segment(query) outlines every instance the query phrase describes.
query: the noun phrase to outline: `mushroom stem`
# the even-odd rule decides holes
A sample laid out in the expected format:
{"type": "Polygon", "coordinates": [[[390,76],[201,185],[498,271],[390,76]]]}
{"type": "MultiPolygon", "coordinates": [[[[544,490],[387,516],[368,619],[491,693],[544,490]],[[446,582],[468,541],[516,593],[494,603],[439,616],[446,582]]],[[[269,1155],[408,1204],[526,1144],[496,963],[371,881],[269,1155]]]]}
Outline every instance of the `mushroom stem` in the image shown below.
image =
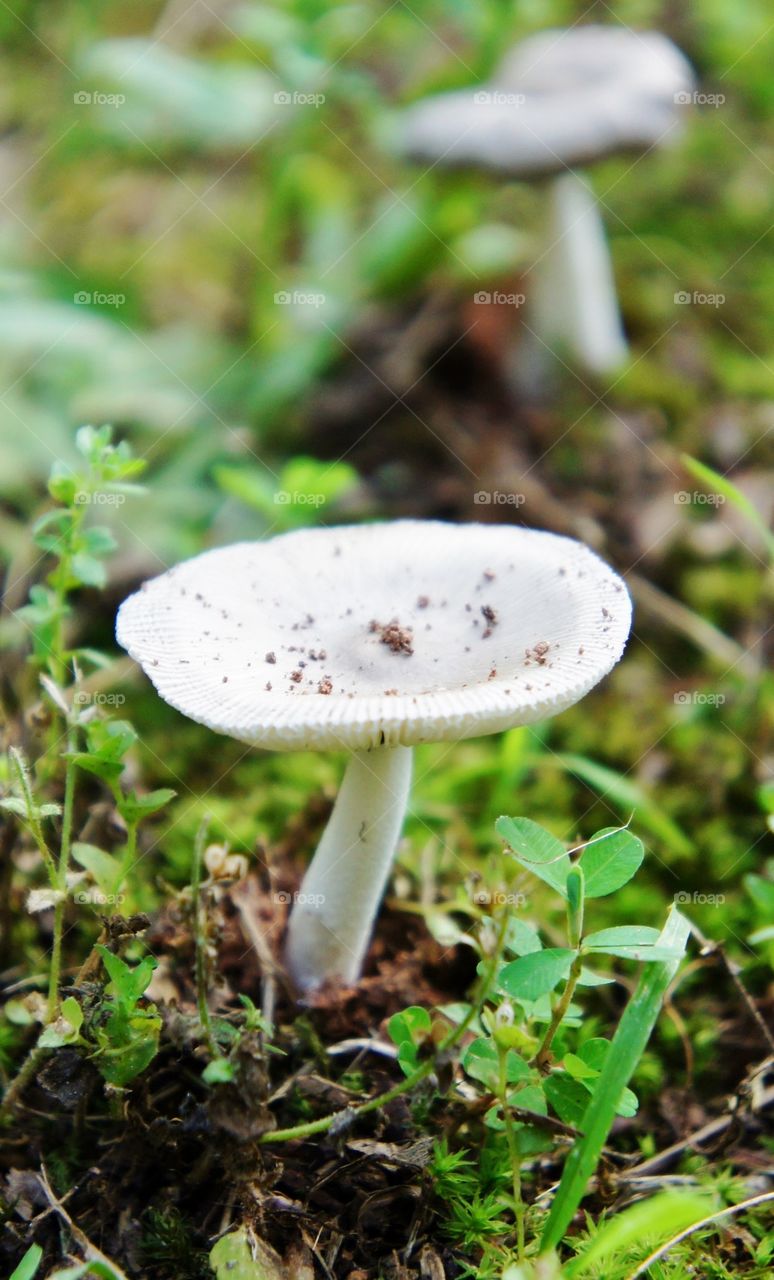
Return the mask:
{"type": "Polygon", "coordinates": [[[628,350],[620,315],[611,260],[598,204],[587,182],[575,172],[569,170],[552,179],[550,187],[549,243],[535,271],[535,294],[533,312],[539,337],[552,346],[559,342],[584,366],[597,373],[605,373],[620,367],[627,358],[628,350]]]}
{"type": "Polygon", "coordinates": [[[308,991],[328,981],[351,983],[358,979],[371,935],[373,922],[385,888],[405,816],[411,780],[412,749],[400,746],[354,752],[350,760],[333,811],[300,889],[290,919],[284,958],[289,974],[300,989],[308,991]]]}

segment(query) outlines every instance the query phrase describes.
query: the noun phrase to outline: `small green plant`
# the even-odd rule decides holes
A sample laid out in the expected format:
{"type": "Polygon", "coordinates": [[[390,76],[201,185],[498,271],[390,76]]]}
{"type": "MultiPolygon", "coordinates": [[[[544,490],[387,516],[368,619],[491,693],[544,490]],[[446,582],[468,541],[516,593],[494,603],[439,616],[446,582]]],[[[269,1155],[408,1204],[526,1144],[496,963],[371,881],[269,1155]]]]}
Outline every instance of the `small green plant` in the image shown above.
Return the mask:
{"type": "MultiPolygon", "coordinates": [[[[684,952],[688,925],[673,911],[663,932],[642,924],[589,931],[586,921],[587,906],[595,899],[616,893],[635,875],[645,856],[642,842],[625,828],[606,828],[572,851],[548,831],[526,818],[501,817],[495,825],[513,861],[552,888],[564,903],[566,945],[545,947],[536,929],[504,909],[499,919],[483,919],[484,930],[504,932],[504,963],[497,966],[476,1018],[478,1033],[464,1048],[460,1065],[485,1102],[486,1151],[490,1166],[499,1169],[500,1181],[484,1192],[465,1159],[443,1147],[436,1152],[437,1175],[445,1190],[447,1232],[465,1247],[482,1246],[492,1237],[509,1233],[501,1215],[506,1208],[514,1219],[517,1258],[525,1257],[527,1208],[522,1196],[522,1161],[550,1145],[546,1125],[557,1122],[579,1136],[566,1166],[580,1163],[585,1179],[562,1187],[554,1202],[543,1242],[548,1246],[557,1243],[555,1223],[560,1219],[565,1227],[581,1198],[615,1115],[633,1116],[639,1104],[628,1084],[649,1037],[667,983],[684,952]],[[582,1012],[576,1001],[578,990],[612,981],[609,975],[595,968],[602,956],[644,963],[644,978],[613,1039],[583,1035],[582,1012]],[[501,1184],[507,1166],[510,1189],[501,1184]]],[[[410,1077],[438,1041],[437,1022],[425,1009],[411,1007],[391,1017],[388,1027],[403,1073],[410,1077]]]]}
{"type": "Polygon", "coordinates": [[[76,472],[54,467],[48,490],[59,505],[35,525],[36,543],[55,562],[44,583],[31,589],[30,602],[18,615],[32,632],[32,665],[37,669],[50,712],[51,733],[48,744],[33,764],[18,747],[9,747],[0,809],[25,825],[41,858],[48,885],[30,890],[27,902],[30,913],[54,907],[54,918],[46,1024],[36,1044],[6,1094],[6,1104],[20,1093],[42,1056],[66,1045],[79,1045],[92,1055],[107,1082],[122,1086],[138,1074],[156,1053],[160,1024],[155,1008],[140,1002],[155,963],[148,958],[133,969],[107,949],[100,948],[111,983],[110,997],[95,1012],[71,995],[59,1002],[66,905],[73,902],[114,909],[124,901],[123,888],[136,862],[138,826],[176,794],[167,788],[144,794],[121,785],[128,755],[138,738],[129,721],[111,719],[105,709],[106,699],[95,700],[83,687],[82,665],[107,668],[109,660],[96,650],[71,647],[66,636],[72,593],[84,586],[103,586],[107,578],[103,560],[115,544],[106,528],[87,526],[86,514],[98,501],[119,500],[137,488],[132,481],[145,464],[133,458],[127,444],[112,445],[110,428],[80,430],[75,441],[85,464],[76,472]],[[105,785],[127,835],[117,854],[76,839],[76,779],[86,773],[105,785]]]}
{"type": "Polygon", "coordinates": [[[53,466],[47,489],[58,506],[42,516],[32,528],[36,545],[55,562],[44,583],[33,586],[28,604],[16,614],[31,629],[34,661],[60,685],[66,682],[74,659],[103,665],[104,656],[92,650],[69,649],[64,631],[71,612],[70,596],[81,587],[104,588],[107,578],[103,559],[115,549],[115,541],[109,529],[100,525],[88,525],[86,517],[96,504],[104,509],[123,500],[126,495],[142,491],[134,482],[146,465],[144,460],[134,458],[127,443],[112,444],[112,428],[84,426],[76,433],[76,448],[85,462],[77,472],[58,463],[53,466]]]}
{"type": "Polygon", "coordinates": [[[94,1059],[103,1077],[111,1085],[123,1087],[143,1071],[156,1054],[162,1022],[154,1004],[141,1002],[157,965],[153,956],[145,956],[136,966],[132,966],[100,944],[98,949],[110,980],[98,1019],[94,1019],[92,1026],[97,1048],[94,1059]]]}
{"type": "Polygon", "coordinates": [[[67,1045],[80,1045],[93,1061],[107,1083],[116,1087],[125,1087],[148,1066],[157,1052],[161,1023],[156,1006],[142,999],[156,967],[156,960],[149,955],[133,966],[99,943],[95,949],[101,957],[108,979],[102,997],[86,1011],[72,995],[63,1000],[58,1018],[45,1027],[38,1041],[38,1049],[55,1050],[67,1045]]]}
{"type": "Polygon", "coordinates": [[[22,819],[31,832],[49,879],[48,893],[31,898],[31,910],[53,905],[55,914],[49,981],[48,1020],[57,1017],[63,928],[73,842],[76,766],[86,768],[111,782],[116,804],[127,825],[127,845],[121,870],[108,867],[109,856],[88,846],[78,847],[76,861],[90,873],[103,893],[106,884],[113,895],[134,858],[137,821],[165,801],[158,795],[140,800],[134,793],[124,796],[118,786],[123,756],[131,744],[128,733],[104,722],[101,711],[81,689],[81,663],[95,668],[109,666],[109,659],[96,650],[69,647],[66,632],[73,593],[83,587],[103,587],[107,579],[104,559],[116,546],[109,529],[87,524],[86,515],[97,501],[121,501],[137,488],[133,481],[146,464],[133,456],[127,443],[113,444],[111,428],[81,427],[76,436],[76,446],[84,464],[77,472],[55,463],[49,481],[49,494],[58,505],[39,519],[32,530],[37,546],[54,562],[43,583],[31,587],[29,603],[16,613],[32,636],[32,661],[41,673],[42,686],[54,717],[47,749],[32,768],[20,750],[11,747],[7,775],[14,792],[0,800],[0,807],[22,819]],[[36,794],[38,780],[46,783],[55,777],[64,762],[63,804],[39,801],[36,794]],[[62,816],[56,854],[44,830],[49,820],[62,816]],[[64,723],[64,735],[57,723],[58,716],[64,723]],[[59,747],[64,736],[66,749],[59,747]]]}

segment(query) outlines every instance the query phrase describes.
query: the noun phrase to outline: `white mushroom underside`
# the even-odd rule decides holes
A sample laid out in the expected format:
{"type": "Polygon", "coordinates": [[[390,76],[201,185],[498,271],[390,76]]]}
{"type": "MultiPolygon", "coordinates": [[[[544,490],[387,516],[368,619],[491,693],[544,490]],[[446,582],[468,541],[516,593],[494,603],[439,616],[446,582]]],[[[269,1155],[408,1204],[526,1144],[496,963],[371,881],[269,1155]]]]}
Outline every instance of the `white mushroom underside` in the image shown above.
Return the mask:
{"type": "Polygon", "coordinates": [[[401,521],[383,524],[296,531],[262,542],[240,544],[207,552],[154,579],[122,605],[117,624],[118,640],[142,666],[164,699],[194,720],[244,741],[269,748],[361,748],[478,736],[552,715],[581,698],[620,659],[630,627],[631,605],[623,581],[584,545],[556,535],[507,526],[401,521]]]}

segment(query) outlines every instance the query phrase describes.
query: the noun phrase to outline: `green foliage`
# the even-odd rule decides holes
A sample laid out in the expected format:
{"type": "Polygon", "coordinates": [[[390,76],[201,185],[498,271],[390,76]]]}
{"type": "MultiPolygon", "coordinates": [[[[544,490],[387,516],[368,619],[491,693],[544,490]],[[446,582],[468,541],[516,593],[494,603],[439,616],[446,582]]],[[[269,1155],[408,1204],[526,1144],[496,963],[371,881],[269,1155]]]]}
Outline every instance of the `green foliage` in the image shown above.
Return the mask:
{"type": "Polygon", "coordinates": [[[770,559],[774,562],[774,535],[768,527],[757,508],[742,491],[725,476],[700,461],[684,454],[681,459],[684,465],[705,487],[718,493],[731,502],[757,532],[763,543],[770,559]]]}
{"type": "Polygon", "coordinates": [[[144,469],[145,461],[133,457],[127,442],[113,445],[111,427],[94,428],[87,425],[76,433],[76,447],[83,463],[79,471],[55,462],[48,484],[49,494],[59,506],[41,517],[32,528],[36,545],[55,562],[44,584],[34,586],[30,593],[30,603],[19,610],[17,616],[31,629],[34,659],[56,680],[62,681],[74,654],[65,648],[64,624],[70,613],[69,596],[80,587],[103,588],[107,579],[103,559],[115,549],[115,541],[109,529],[99,525],[87,525],[86,516],[95,501],[106,506],[139,490],[133,479],[144,469]]]}
{"type": "Polygon", "coordinates": [[[198,1245],[195,1232],[192,1226],[175,1207],[150,1207],[142,1218],[143,1231],[140,1246],[143,1262],[158,1273],[164,1268],[178,1280],[212,1280],[212,1274],[209,1264],[206,1250],[198,1245]]]}
{"type": "Polygon", "coordinates": [[[286,1272],[279,1255],[244,1226],[222,1235],[210,1251],[209,1260],[217,1280],[284,1280],[286,1272]]]}
{"type": "Polygon", "coordinates": [[[154,1004],[141,1002],[156,967],[156,960],[149,955],[132,967],[101,944],[97,948],[111,981],[106,989],[108,998],[103,1001],[99,1019],[93,1026],[97,1049],[94,1060],[105,1080],[113,1086],[124,1087],[147,1067],[157,1052],[162,1021],[154,1004]]]}
{"type": "Polygon", "coordinates": [[[275,477],[264,469],[221,465],[215,469],[215,478],[222,489],[262,515],[276,533],[301,527],[323,518],[328,524],[347,498],[354,497],[359,481],[355,469],[343,462],[324,463],[308,457],[295,457],[284,465],[275,477]]]}
{"type": "MultiPolygon", "coordinates": [[[[510,1232],[503,1212],[513,1214],[519,1256],[523,1256],[527,1211],[521,1192],[521,1162],[551,1143],[538,1118],[554,1116],[578,1133],[543,1236],[544,1248],[555,1246],[577,1207],[616,1115],[631,1117],[637,1112],[638,1101],[628,1084],[645,1050],[666,988],[684,952],[689,925],[673,909],[662,931],[646,925],[614,926],[590,932],[586,925],[587,904],[620,891],[638,871],[644,856],[643,844],[626,829],[604,828],[578,849],[570,850],[538,824],[523,818],[500,817],[495,827],[507,844],[514,862],[554,888],[564,905],[568,946],[544,946],[537,932],[504,907],[486,925],[500,937],[504,951],[516,956],[496,966],[478,1020],[480,1033],[464,1047],[460,1061],[467,1078],[482,1092],[489,1153],[498,1152],[499,1177],[494,1188],[484,1188],[466,1152],[437,1146],[431,1168],[446,1206],[444,1230],[465,1248],[479,1247],[510,1232]],[[585,968],[585,961],[603,956],[645,963],[639,983],[612,1039],[584,1033],[575,999],[580,988],[599,980],[585,968]],[[511,1181],[510,1191],[504,1184],[506,1167],[511,1181]]],[[[413,1006],[393,1016],[387,1027],[405,1074],[410,1076],[432,1036],[434,1020],[426,1010],[413,1006]]]]}
{"type": "Polygon", "coordinates": [[[566,1267],[567,1280],[575,1280],[583,1276],[599,1276],[604,1268],[615,1267],[624,1257],[641,1255],[643,1247],[654,1247],[706,1217],[713,1207],[712,1197],[694,1192],[666,1190],[629,1207],[601,1225],[579,1256],[566,1267]]]}
{"type": "Polygon", "coordinates": [[[565,1164],[559,1188],[554,1199],[542,1237],[542,1249],[555,1248],[560,1242],[584,1194],[589,1176],[597,1164],[623,1093],[646,1047],[668,986],[675,974],[689,936],[689,923],[673,908],[660,936],[662,948],[671,958],[650,962],[644,969],[632,998],[622,1016],[593,1088],[591,1100],[582,1116],[583,1136],[577,1140],[565,1164]]]}
{"type": "Polygon", "coordinates": [[[388,1022],[387,1031],[394,1044],[398,1047],[398,1061],[405,1075],[410,1075],[418,1065],[420,1049],[431,1033],[432,1027],[431,1017],[427,1010],[418,1006],[412,1006],[392,1016],[388,1022]]]}
{"type": "MultiPolygon", "coordinates": [[[[168,715],[138,689],[132,714],[148,746],[104,759],[97,729],[92,769],[89,725],[106,722],[102,708],[73,704],[81,673],[107,661],[98,649],[75,648],[84,623],[107,648],[108,608],[95,605],[115,537],[124,569],[146,573],[210,544],[352,514],[355,474],[306,457],[340,452],[306,425],[322,403],[324,429],[340,363],[357,364],[377,309],[389,305],[391,326],[439,288],[448,314],[476,288],[534,263],[544,226],[536,188],[399,164],[387,145],[393,108],[440,88],[471,83],[490,73],[507,43],[534,28],[576,22],[579,12],[563,3],[387,6],[376,23],[367,6],[289,3],[234,6],[228,21],[154,47],[138,5],[84,0],[56,11],[14,0],[0,12],[10,80],[11,147],[38,157],[24,190],[24,222],[10,220],[0,251],[0,342],[5,390],[0,418],[0,558],[30,564],[25,521],[37,515],[52,454],[61,459],[36,536],[45,571],[15,623],[0,618],[2,656],[33,630],[33,669],[55,677],[43,698],[56,723],[0,763],[0,816],[17,820],[45,868],[16,867],[11,897],[45,876],[67,912],[67,968],[75,971],[89,949],[96,922],[61,887],[60,860],[97,907],[117,895],[155,909],[162,877],[187,884],[193,832],[206,802],[219,837],[243,847],[280,837],[310,794],[330,786],[336,763],[309,754],[275,759],[253,753],[212,786],[210,737],[168,715]],[[83,502],[105,461],[103,427],[90,438],[100,457],[73,448],[72,428],[84,419],[113,420],[154,465],[153,495],[134,492],[131,520],[104,483],[83,502]],[[186,783],[151,874],[132,854],[138,826],[178,774],[186,783]],[[126,844],[114,849],[78,825],[91,799],[112,801],[128,824],[126,844]],[[87,89],[125,90],[124,106],[72,107],[73,66],[87,89]],[[276,89],[325,92],[325,111],[274,104],[276,89]],[[69,725],[76,822],[67,815],[59,734],[69,725]],[[121,782],[142,762],[155,793],[125,792],[121,782]],[[297,289],[326,295],[318,308],[274,299],[297,289]],[[120,286],[128,295],[120,308],[97,299],[120,286]],[[72,302],[82,285],[92,300],[72,302]]],[[[486,908],[458,883],[461,860],[495,896],[501,887],[490,859],[490,825],[518,793],[523,811],[561,832],[587,809],[577,837],[631,815],[658,855],[610,896],[591,899],[586,852],[511,863],[537,879],[528,906],[512,912],[503,967],[547,949],[581,954],[576,989],[555,1033],[546,1088],[525,1078],[568,980],[530,1002],[495,990],[464,1067],[473,1087],[496,1092],[502,1058],[509,1092],[557,1117],[577,1115],[606,1062],[592,981],[609,981],[618,961],[663,963],[648,904],[678,890],[726,893],[725,910],[692,905],[691,913],[764,988],[773,952],[771,883],[755,801],[755,756],[766,758],[766,688],[641,613],[630,684],[618,681],[556,722],[453,748],[423,747],[401,870],[418,885],[421,852],[454,909],[435,914],[465,947],[493,926],[486,908]],[[670,672],[727,695],[722,712],[696,705],[673,711],[670,672]],[[657,747],[640,773],[644,724],[657,747]]],[[[744,470],[763,459],[773,378],[762,357],[770,347],[774,277],[767,258],[766,132],[773,102],[766,4],[701,0],[678,36],[707,84],[726,90],[724,110],[694,112],[678,149],[606,164],[598,177],[634,360],[598,406],[570,377],[558,390],[557,419],[577,425],[552,448],[542,479],[574,507],[579,475],[592,484],[601,522],[609,479],[616,528],[636,499],[638,523],[649,519],[650,493],[620,503],[613,477],[583,468],[612,419],[647,432],[655,453],[700,450],[705,461],[684,463],[699,485],[724,496],[772,543],[728,463],[737,439],[744,470]],[[728,272],[724,311],[671,306],[673,285],[711,289],[728,272]]],[[[765,610],[760,569],[739,542],[713,557],[682,539],[644,569],[663,590],[747,645],[765,610]]],[[[700,1095],[707,1066],[716,1097],[716,1009],[684,1001],[700,1095]]],[[[44,972],[47,934],[21,909],[13,920],[12,955],[24,958],[24,977],[44,972]]],[[[35,1020],[20,999],[6,1004],[0,1047],[10,1077],[35,1020]]],[[[721,1257],[699,1245],[658,1266],[659,1275],[730,1274],[721,1257]]],[[[43,1034],[88,1052],[95,1048],[68,995],[43,1034]]],[[[492,1239],[470,1265],[479,1280],[517,1280],[517,1267],[492,1239]]],[[[405,1072],[431,1055],[435,1038],[419,1025],[396,1038],[405,1072]]],[[[392,512],[392,463],[369,470],[369,502],[378,516],[392,512]]],[[[673,1077],[666,1032],[663,1051],[640,1060],[639,1091],[673,1077]]],[[[626,0],[613,17],[635,28],[659,23],[656,9],[626,0]]],[[[675,509],[679,538],[698,531],[709,508],[675,509]]],[[[621,1240],[588,1270],[619,1280],[621,1240]]],[[[467,1197],[492,1193],[477,1153],[467,1197]]],[[[489,1124],[504,1124],[503,1106],[491,1103],[489,1124]]],[[[510,1167],[501,1129],[495,1162],[510,1167]]],[[[394,469],[404,508],[403,455],[394,469]]],[[[766,1243],[754,1266],[767,1275],[766,1243]]],[[[134,486],[136,473],[105,479],[134,486]]],[[[206,1072],[232,1069],[221,1057],[206,1072]]]]}
{"type": "Polygon", "coordinates": [[[9,1280],[32,1280],[37,1273],[43,1254],[42,1249],[37,1245],[32,1245],[27,1251],[22,1260],[10,1276],[9,1280]]]}

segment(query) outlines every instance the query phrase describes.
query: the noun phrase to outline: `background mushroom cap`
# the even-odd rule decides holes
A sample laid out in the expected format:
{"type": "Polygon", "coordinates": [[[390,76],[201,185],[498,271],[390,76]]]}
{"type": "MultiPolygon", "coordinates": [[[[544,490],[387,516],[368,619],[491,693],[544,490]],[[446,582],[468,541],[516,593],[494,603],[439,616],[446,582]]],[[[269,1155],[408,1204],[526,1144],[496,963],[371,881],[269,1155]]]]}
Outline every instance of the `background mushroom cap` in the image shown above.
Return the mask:
{"type": "Polygon", "coordinates": [[[688,61],[676,46],[661,33],[638,33],[619,26],[590,25],[542,32],[521,41],[504,59],[490,84],[428,98],[412,107],[403,116],[403,148],[408,155],[449,165],[474,165],[521,177],[553,173],[569,166],[580,166],[617,152],[643,150],[664,142],[679,129],[683,96],[692,89],[696,79],[688,61]]]}
{"type": "Polygon", "coordinates": [[[559,535],[509,526],[410,521],[294,531],[263,542],[237,544],[201,554],[152,580],[122,604],[117,621],[118,642],[139,662],[165,700],[192,719],[245,742],[273,749],[360,748],[466,738],[536,721],[570,706],[592,688],[620,658],[631,626],[631,604],[623,581],[585,545],[559,535]]]}

